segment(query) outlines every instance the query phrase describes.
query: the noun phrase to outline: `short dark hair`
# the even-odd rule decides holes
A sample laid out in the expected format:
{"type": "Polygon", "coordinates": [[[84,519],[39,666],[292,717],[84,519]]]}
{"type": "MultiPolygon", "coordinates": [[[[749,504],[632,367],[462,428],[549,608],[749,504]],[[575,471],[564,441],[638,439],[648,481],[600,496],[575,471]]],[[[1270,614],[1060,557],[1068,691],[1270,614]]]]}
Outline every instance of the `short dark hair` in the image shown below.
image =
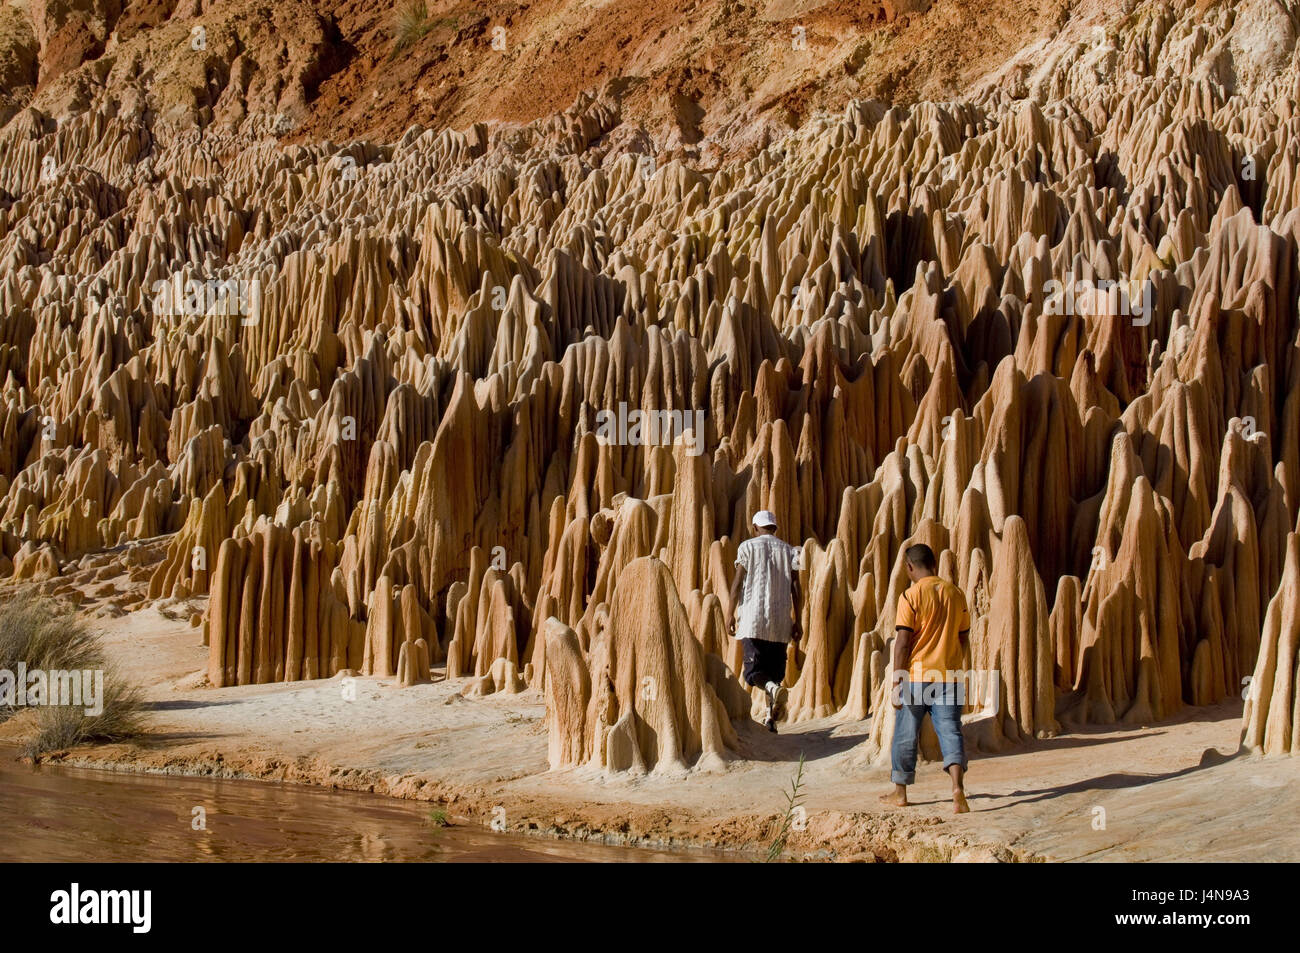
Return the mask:
{"type": "Polygon", "coordinates": [[[933,572],[937,570],[937,561],[933,550],[927,544],[915,544],[904,551],[907,562],[918,568],[933,572]]]}

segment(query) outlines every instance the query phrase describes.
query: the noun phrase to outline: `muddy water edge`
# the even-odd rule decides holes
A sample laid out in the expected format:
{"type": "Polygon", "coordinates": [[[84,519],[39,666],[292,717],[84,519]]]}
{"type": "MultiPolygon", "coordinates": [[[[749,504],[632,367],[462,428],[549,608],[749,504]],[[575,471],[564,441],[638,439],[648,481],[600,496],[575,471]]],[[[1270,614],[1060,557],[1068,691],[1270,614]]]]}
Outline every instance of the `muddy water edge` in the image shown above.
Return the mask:
{"type": "Polygon", "coordinates": [[[729,851],[692,849],[669,850],[615,846],[506,833],[447,821],[427,804],[369,794],[253,780],[143,774],[54,765],[33,765],[19,760],[17,749],[0,745],[0,817],[4,818],[7,834],[0,841],[0,862],[173,862],[202,861],[387,862],[675,862],[740,861],[752,859],[729,851]]]}

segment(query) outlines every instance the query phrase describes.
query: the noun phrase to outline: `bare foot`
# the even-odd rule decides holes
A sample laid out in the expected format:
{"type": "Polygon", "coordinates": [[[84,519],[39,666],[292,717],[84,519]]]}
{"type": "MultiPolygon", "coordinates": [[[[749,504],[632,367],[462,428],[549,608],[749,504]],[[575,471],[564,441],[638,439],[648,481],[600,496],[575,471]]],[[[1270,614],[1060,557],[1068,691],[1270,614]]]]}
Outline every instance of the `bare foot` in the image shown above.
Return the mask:
{"type": "Polygon", "coordinates": [[[964,792],[960,790],[954,790],[953,795],[953,814],[959,814],[968,813],[970,810],[964,792]]]}
{"type": "Polygon", "coordinates": [[[904,807],[908,806],[906,790],[896,790],[880,796],[880,800],[893,806],[900,807],[904,807]]]}

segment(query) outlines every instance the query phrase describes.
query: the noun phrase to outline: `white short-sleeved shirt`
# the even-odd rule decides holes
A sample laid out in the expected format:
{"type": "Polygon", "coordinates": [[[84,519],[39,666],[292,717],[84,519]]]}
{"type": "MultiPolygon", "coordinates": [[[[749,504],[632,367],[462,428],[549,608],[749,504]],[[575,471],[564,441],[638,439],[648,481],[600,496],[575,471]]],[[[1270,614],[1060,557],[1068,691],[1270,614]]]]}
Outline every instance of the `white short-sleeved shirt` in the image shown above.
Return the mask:
{"type": "Polygon", "coordinates": [[[785,643],[791,642],[792,612],[792,587],[798,550],[782,541],[775,535],[759,535],[739,544],[735,564],[745,569],[742,597],[735,638],[754,639],[785,643]]]}

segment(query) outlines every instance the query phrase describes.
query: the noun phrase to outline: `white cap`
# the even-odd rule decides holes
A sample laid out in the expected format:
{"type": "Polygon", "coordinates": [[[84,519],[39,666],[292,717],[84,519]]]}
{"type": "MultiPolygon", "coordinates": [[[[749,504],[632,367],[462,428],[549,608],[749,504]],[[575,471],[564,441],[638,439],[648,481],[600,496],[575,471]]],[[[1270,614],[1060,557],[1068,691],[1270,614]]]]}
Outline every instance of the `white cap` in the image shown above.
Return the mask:
{"type": "Polygon", "coordinates": [[[771,511],[765,510],[761,510],[754,515],[752,523],[755,527],[764,528],[771,528],[776,529],[777,523],[775,516],[771,511]]]}

